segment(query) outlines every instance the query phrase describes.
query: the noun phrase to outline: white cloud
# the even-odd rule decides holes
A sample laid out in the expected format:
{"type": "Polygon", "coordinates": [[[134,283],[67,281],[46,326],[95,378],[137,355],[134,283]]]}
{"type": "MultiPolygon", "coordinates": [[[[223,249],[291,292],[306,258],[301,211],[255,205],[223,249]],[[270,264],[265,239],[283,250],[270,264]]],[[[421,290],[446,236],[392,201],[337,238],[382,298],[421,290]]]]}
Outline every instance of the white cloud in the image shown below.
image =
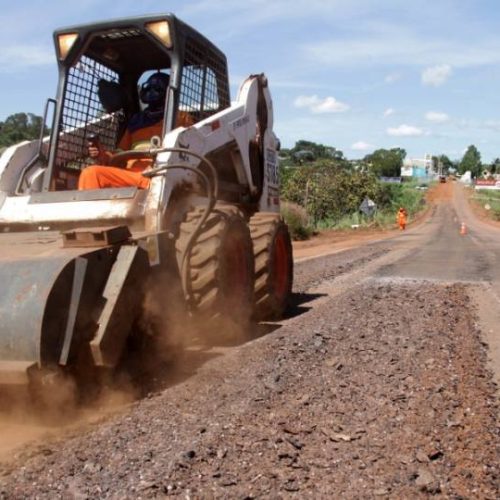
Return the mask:
{"type": "Polygon", "coordinates": [[[426,68],[422,73],[421,81],[424,85],[433,86],[437,87],[443,85],[448,79],[451,76],[452,70],[451,66],[446,64],[438,65],[426,68]]]}
{"type": "Polygon", "coordinates": [[[384,117],[388,117],[394,114],[395,112],[396,111],[392,108],[388,108],[384,111],[383,115],[384,117]]]}
{"type": "Polygon", "coordinates": [[[330,96],[323,99],[320,99],[316,94],[311,96],[300,96],[295,99],[294,104],[296,108],[307,108],[313,113],[317,114],[332,113],[338,113],[347,111],[350,107],[346,104],[341,102],[330,96]]]}
{"type": "Polygon", "coordinates": [[[403,124],[398,127],[393,128],[389,127],[386,131],[388,135],[392,136],[401,137],[414,137],[421,136],[425,133],[423,130],[417,127],[410,125],[403,124]]]}
{"type": "Polygon", "coordinates": [[[446,113],[431,111],[430,111],[425,114],[425,118],[429,121],[435,123],[444,123],[448,121],[449,121],[449,117],[446,113]]]}
{"type": "Polygon", "coordinates": [[[384,81],[389,84],[395,83],[397,81],[401,78],[401,75],[398,73],[390,73],[392,74],[388,74],[385,78],[384,81]]]}
{"type": "Polygon", "coordinates": [[[49,65],[55,65],[55,57],[53,51],[45,47],[25,45],[5,46],[0,53],[0,73],[15,71],[36,66],[49,65]]]}
{"type": "Polygon", "coordinates": [[[370,144],[363,141],[358,141],[353,144],[352,144],[350,149],[357,151],[365,151],[374,149],[374,146],[370,144]]]}

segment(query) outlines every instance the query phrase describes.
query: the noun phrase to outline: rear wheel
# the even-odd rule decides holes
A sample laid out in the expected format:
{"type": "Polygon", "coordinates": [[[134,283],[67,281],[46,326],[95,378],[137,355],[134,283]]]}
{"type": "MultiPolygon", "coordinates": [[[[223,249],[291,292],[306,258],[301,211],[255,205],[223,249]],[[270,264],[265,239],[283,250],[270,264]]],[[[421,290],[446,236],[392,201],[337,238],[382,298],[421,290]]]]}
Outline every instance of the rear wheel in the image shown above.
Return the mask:
{"type": "Polygon", "coordinates": [[[176,243],[177,259],[181,273],[185,273],[184,291],[189,303],[191,310],[202,323],[202,328],[210,331],[214,338],[226,339],[247,334],[252,313],[254,278],[254,261],[251,236],[247,223],[239,211],[234,207],[224,207],[215,209],[208,217],[195,241],[190,244],[190,239],[203,213],[203,208],[196,209],[189,213],[180,227],[180,234],[176,243]]]}
{"type": "Polygon", "coordinates": [[[291,240],[287,226],[279,214],[257,213],[250,219],[250,225],[254,251],[255,263],[255,310],[254,315],[257,320],[268,320],[281,318],[288,304],[291,295],[293,278],[293,258],[291,240]]]}

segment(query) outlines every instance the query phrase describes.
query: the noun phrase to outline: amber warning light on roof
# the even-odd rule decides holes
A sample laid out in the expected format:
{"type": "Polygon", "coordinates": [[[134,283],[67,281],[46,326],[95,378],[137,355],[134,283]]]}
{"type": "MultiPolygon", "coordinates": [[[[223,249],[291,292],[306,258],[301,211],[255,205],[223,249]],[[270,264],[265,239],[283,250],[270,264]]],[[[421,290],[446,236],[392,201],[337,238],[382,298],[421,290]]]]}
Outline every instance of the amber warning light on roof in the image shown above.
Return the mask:
{"type": "Polygon", "coordinates": [[[147,30],[149,31],[157,38],[168,48],[172,48],[172,43],[169,23],[166,21],[157,21],[155,22],[150,22],[145,25],[147,30]]]}
{"type": "Polygon", "coordinates": [[[78,33],[70,33],[58,35],[58,45],[59,59],[64,60],[67,56],[74,44],[78,37],[78,33]]]}

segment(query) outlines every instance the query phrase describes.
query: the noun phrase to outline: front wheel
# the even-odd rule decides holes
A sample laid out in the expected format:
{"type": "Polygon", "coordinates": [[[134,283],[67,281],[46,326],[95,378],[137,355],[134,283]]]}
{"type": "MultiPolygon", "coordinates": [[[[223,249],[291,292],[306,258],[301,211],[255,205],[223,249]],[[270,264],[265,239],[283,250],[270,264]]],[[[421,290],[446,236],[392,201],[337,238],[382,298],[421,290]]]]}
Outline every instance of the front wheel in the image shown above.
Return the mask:
{"type": "Polygon", "coordinates": [[[194,242],[189,242],[194,230],[203,213],[203,209],[196,209],[189,213],[180,227],[180,234],[176,244],[177,256],[180,272],[186,276],[184,280],[185,294],[194,315],[199,319],[203,329],[208,330],[212,338],[219,336],[223,340],[231,337],[247,335],[253,306],[254,270],[254,260],[251,237],[247,223],[236,207],[216,207],[204,224],[194,242]]]}

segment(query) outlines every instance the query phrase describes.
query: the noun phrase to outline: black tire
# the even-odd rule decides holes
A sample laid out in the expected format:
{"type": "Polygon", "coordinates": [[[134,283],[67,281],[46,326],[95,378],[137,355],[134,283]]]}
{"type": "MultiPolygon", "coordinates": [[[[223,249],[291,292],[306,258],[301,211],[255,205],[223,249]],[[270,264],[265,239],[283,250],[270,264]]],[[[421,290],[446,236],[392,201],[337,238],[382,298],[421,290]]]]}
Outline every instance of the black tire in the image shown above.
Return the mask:
{"type": "Polygon", "coordinates": [[[184,272],[183,266],[187,266],[187,271],[183,286],[191,310],[201,322],[203,328],[206,328],[216,335],[220,334],[222,338],[226,332],[230,336],[247,334],[253,307],[254,271],[254,260],[251,237],[248,225],[239,211],[234,207],[215,208],[202,227],[200,234],[188,249],[189,241],[205,209],[198,208],[188,213],[180,228],[180,233],[176,243],[177,260],[179,265],[180,273],[184,272]]]}
{"type": "Polygon", "coordinates": [[[293,278],[293,257],[291,240],[287,226],[279,214],[257,213],[250,220],[251,235],[253,243],[255,263],[255,295],[254,316],[258,321],[273,320],[281,318],[289,302],[292,290],[293,278]]]}

